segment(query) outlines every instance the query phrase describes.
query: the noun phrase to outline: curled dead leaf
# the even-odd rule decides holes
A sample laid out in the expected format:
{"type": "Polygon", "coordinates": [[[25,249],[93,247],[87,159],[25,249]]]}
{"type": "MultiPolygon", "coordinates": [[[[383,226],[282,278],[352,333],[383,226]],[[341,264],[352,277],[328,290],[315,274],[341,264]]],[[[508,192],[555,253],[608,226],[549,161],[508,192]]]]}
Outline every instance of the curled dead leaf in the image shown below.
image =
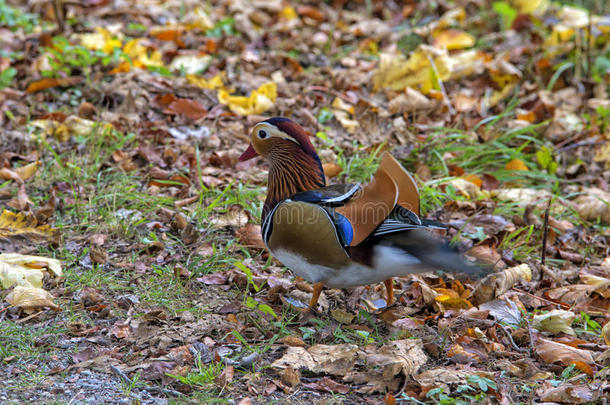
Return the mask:
{"type": "Polygon", "coordinates": [[[489,301],[503,294],[520,281],[531,281],[532,273],[528,264],[522,264],[517,266],[509,268],[497,273],[492,273],[479,282],[479,284],[473,293],[472,301],[476,304],[481,304],[489,301]]]}
{"type": "Polygon", "coordinates": [[[40,288],[29,286],[26,287],[18,285],[9,293],[5,299],[11,305],[22,308],[25,312],[33,312],[42,308],[47,307],[57,311],[61,311],[61,308],[52,301],[54,297],[48,292],[40,288]]]}

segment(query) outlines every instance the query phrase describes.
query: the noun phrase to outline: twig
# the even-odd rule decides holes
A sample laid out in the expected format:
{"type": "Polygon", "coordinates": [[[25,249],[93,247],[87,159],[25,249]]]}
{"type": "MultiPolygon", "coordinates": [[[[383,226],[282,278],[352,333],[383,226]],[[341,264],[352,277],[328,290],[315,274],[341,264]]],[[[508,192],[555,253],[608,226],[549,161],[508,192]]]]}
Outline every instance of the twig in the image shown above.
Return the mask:
{"type": "Polygon", "coordinates": [[[548,226],[549,214],[552,201],[552,197],[550,197],[548,203],[547,207],[545,211],[544,220],[543,233],[542,246],[541,261],[541,265],[545,265],[546,251],[548,228],[548,226]]]}
{"type": "Polygon", "coordinates": [[[118,375],[125,384],[131,385],[132,383],[131,379],[123,372],[117,367],[111,364],[110,367],[113,372],[118,375]]]}
{"type": "Polygon", "coordinates": [[[532,354],[536,353],[534,345],[533,336],[530,323],[528,319],[526,318],[525,317],[526,324],[527,322],[527,327],[529,336],[530,344],[530,349],[532,354]]]}
{"type": "Polygon", "coordinates": [[[67,405],[71,405],[78,395],[82,394],[84,392],[81,390],[79,390],[71,399],[67,404],[67,405]]]}
{"type": "MultiPolygon", "coordinates": [[[[153,387],[147,386],[143,384],[137,384],[136,387],[143,390],[150,392],[157,393],[162,393],[167,395],[178,396],[183,395],[180,392],[170,389],[159,387],[153,387]]],[[[128,385],[132,385],[133,383],[131,379],[122,371],[117,367],[111,364],[110,367],[113,372],[118,375],[123,382],[128,385]]]]}
{"type": "Polygon", "coordinates": [[[514,349],[522,353],[526,353],[529,351],[518,346],[517,346],[513,339],[511,334],[510,333],[506,328],[506,327],[498,322],[496,322],[496,326],[497,325],[503,330],[510,342],[514,349]]]}
{"type": "Polygon", "coordinates": [[[46,311],[44,310],[36,313],[34,313],[24,318],[18,320],[14,323],[20,324],[25,322],[36,317],[46,311]]]}

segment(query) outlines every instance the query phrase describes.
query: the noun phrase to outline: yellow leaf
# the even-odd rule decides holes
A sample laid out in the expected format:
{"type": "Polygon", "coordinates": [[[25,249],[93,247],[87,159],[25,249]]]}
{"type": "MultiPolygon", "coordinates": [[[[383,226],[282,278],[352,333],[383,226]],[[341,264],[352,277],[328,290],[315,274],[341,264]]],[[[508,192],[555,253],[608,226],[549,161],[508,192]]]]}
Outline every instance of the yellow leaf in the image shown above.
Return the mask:
{"type": "Polygon", "coordinates": [[[27,180],[28,179],[34,175],[37,171],[41,164],[41,161],[37,161],[15,169],[15,171],[23,181],[27,180]]]}
{"type": "Polygon", "coordinates": [[[536,11],[543,11],[547,8],[549,4],[549,0],[511,0],[511,4],[517,9],[520,14],[530,14],[536,11]]]}
{"type": "Polygon", "coordinates": [[[358,121],[351,119],[346,111],[340,110],[333,110],[335,118],[339,121],[349,134],[354,134],[360,125],[358,121]]]}
{"type": "Polygon", "coordinates": [[[354,111],[354,106],[351,105],[341,99],[342,98],[337,97],[333,100],[332,105],[332,107],[336,109],[348,112],[348,113],[353,114],[355,110],[354,111]]]}
{"type": "Polygon", "coordinates": [[[451,75],[449,60],[450,60],[447,51],[424,45],[421,45],[406,59],[401,55],[380,54],[380,60],[379,65],[373,77],[373,82],[375,91],[385,88],[390,88],[394,90],[402,90],[408,87],[418,88],[422,93],[427,94],[437,85],[437,76],[442,81],[447,80],[451,75]],[[429,61],[434,61],[434,68],[430,62],[429,61]]]}
{"type": "Polygon", "coordinates": [[[294,8],[292,7],[288,6],[286,7],[280,11],[280,18],[282,18],[289,21],[297,18],[298,17],[296,12],[294,8]]]}
{"type": "Polygon", "coordinates": [[[56,244],[59,242],[59,231],[47,225],[38,225],[36,218],[32,216],[28,217],[21,213],[14,213],[5,209],[0,216],[0,250],[5,251],[4,245],[13,245],[15,240],[24,241],[28,241],[33,245],[49,242],[56,244]]]}
{"type": "Polygon", "coordinates": [[[482,187],[483,182],[481,178],[475,174],[469,174],[464,176],[464,179],[474,184],[478,187],[482,187]]]}
{"type": "Polygon", "coordinates": [[[102,51],[105,53],[111,53],[116,48],[122,48],[122,42],[120,39],[114,38],[110,32],[106,29],[102,27],[96,27],[96,33],[87,33],[79,35],[81,45],[91,50],[97,50],[102,51]]]}
{"type": "Polygon", "coordinates": [[[29,124],[40,130],[31,135],[45,137],[52,136],[63,142],[68,140],[72,136],[88,136],[93,135],[97,128],[112,128],[112,125],[107,123],[103,124],[99,124],[94,121],[89,120],[73,115],[67,117],[65,121],[61,122],[53,120],[34,120],[29,124]]]}
{"type": "Polygon", "coordinates": [[[508,170],[519,170],[526,171],[530,170],[528,168],[522,160],[518,159],[514,159],[512,160],[506,164],[505,169],[508,170]]]}
{"type": "Polygon", "coordinates": [[[222,79],[223,74],[220,73],[210,79],[206,79],[202,77],[199,77],[193,74],[186,74],[186,78],[188,82],[201,88],[206,89],[210,89],[214,90],[219,89],[224,89],[224,85],[222,79]]]}
{"type": "Polygon", "coordinates": [[[444,47],[449,50],[453,50],[457,49],[468,48],[474,46],[475,42],[475,38],[469,34],[464,31],[455,29],[449,29],[442,31],[436,31],[433,35],[433,45],[440,48],[444,47]]]}
{"type": "Polygon", "coordinates": [[[204,32],[214,27],[214,22],[202,7],[196,7],[190,12],[186,14],[182,20],[184,21],[186,30],[192,30],[197,29],[204,32]]]}
{"type": "Polygon", "coordinates": [[[259,114],[271,108],[277,97],[277,85],[273,82],[269,82],[260,86],[257,90],[253,90],[249,96],[233,96],[226,90],[222,89],[218,91],[218,98],[221,103],[227,105],[234,112],[241,115],[259,114]]]}
{"type": "Polygon", "coordinates": [[[59,260],[38,256],[23,255],[15,253],[2,253],[0,256],[0,285],[4,288],[8,288],[14,285],[41,288],[45,271],[55,277],[62,277],[61,265],[59,260]]]}
{"type": "Polygon", "coordinates": [[[575,318],[575,313],[571,311],[560,310],[556,309],[548,312],[549,313],[534,316],[532,322],[533,327],[543,332],[547,332],[553,334],[557,334],[561,332],[574,336],[575,333],[571,326],[575,318]]]}
{"type": "Polygon", "coordinates": [[[28,312],[32,312],[41,308],[48,307],[56,311],[62,310],[52,301],[54,297],[48,292],[41,288],[17,286],[9,295],[5,298],[8,303],[14,306],[19,307],[28,312]]]}
{"type": "Polygon", "coordinates": [[[140,38],[134,39],[126,43],[122,51],[131,58],[134,66],[142,68],[150,66],[159,67],[163,66],[162,57],[159,51],[156,50],[151,52],[149,56],[146,47],[139,43],[143,40],[140,38]]]}
{"type": "Polygon", "coordinates": [[[604,162],[604,166],[606,170],[610,170],[610,141],[607,141],[606,143],[599,148],[594,157],[594,161],[597,162],[604,162]]]}

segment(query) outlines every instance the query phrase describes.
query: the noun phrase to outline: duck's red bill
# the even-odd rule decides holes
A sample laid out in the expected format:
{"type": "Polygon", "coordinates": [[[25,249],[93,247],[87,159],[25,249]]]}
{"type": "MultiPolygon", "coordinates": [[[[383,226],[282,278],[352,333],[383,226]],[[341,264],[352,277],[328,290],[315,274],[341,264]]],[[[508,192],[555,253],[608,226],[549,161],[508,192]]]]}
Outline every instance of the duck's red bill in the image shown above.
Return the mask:
{"type": "Polygon", "coordinates": [[[255,157],[258,155],[251,144],[248,147],[241,155],[238,159],[240,161],[246,161],[255,157]]]}

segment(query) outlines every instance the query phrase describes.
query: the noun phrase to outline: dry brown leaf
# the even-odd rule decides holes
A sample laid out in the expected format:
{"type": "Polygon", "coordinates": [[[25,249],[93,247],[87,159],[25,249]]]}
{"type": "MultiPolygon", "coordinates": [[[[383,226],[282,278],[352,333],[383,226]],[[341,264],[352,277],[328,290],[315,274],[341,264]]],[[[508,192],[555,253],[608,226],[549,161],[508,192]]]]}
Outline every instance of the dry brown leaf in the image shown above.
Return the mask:
{"type": "Polygon", "coordinates": [[[323,377],[316,382],[307,384],[303,384],[303,387],[326,392],[346,394],[350,391],[350,387],[344,384],[339,383],[335,381],[328,377],[323,377]]]}
{"type": "Polygon", "coordinates": [[[246,246],[254,248],[263,249],[265,248],[265,245],[261,235],[261,230],[260,225],[248,224],[240,228],[236,231],[236,235],[241,243],[246,246]]]}
{"type": "Polygon", "coordinates": [[[306,343],[300,338],[295,336],[286,336],[278,340],[280,343],[285,344],[288,346],[305,347],[306,343]]]}
{"type": "Polygon", "coordinates": [[[226,387],[227,385],[231,383],[234,377],[234,375],[235,371],[233,366],[229,365],[227,366],[226,366],[218,377],[216,377],[215,382],[218,385],[222,388],[226,387]]]}
{"type": "Polygon", "coordinates": [[[1,168],[0,171],[0,179],[7,180],[12,180],[18,183],[23,183],[23,180],[19,174],[14,170],[13,170],[6,168],[1,168]]]}
{"type": "Polygon", "coordinates": [[[564,366],[575,364],[576,367],[582,371],[590,375],[593,375],[593,369],[595,362],[591,351],[576,348],[560,343],[539,337],[535,338],[534,347],[541,359],[548,363],[559,363],[564,366]]]}
{"type": "Polygon", "coordinates": [[[56,311],[61,311],[61,308],[52,301],[54,297],[48,292],[40,288],[29,286],[23,287],[25,286],[18,285],[9,293],[5,299],[11,305],[22,308],[26,312],[30,313],[45,307],[51,308],[56,311]]]}
{"type": "Polygon", "coordinates": [[[474,246],[465,253],[466,255],[475,259],[479,262],[485,264],[500,267],[504,266],[501,256],[494,246],[490,246],[484,243],[474,246]]]}
{"type": "Polygon", "coordinates": [[[225,227],[229,226],[236,227],[242,227],[247,224],[249,219],[247,214],[243,208],[237,207],[232,207],[228,212],[219,217],[214,217],[210,219],[210,223],[211,223],[217,227],[225,227]]]}
{"type": "Polygon", "coordinates": [[[281,375],[281,381],[285,384],[293,388],[297,386],[300,382],[300,377],[298,371],[294,370],[292,367],[288,366],[283,371],[281,375]]]}
{"type": "Polygon", "coordinates": [[[579,404],[596,402],[595,401],[600,398],[598,392],[587,385],[583,384],[582,385],[564,384],[556,387],[548,382],[544,382],[542,386],[535,391],[540,401],[567,404],[579,404]]]}
{"type": "Polygon", "coordinates": [[[495,197],[500,200],[517,202],[521,205],[540,204],[546,204],[551,195],[546,189],[511,188],[502,188],[504,189],[493,190],[491,193],[492,197],[495,197]]]}
{"type": "Polygon", "coordinates": [[[418,111],[428,109],[434,106],[435,103],[433,102],[420,92],[410,87],[406,87],[405,93],[400,94],[389,101],[388,108],[389,112],[393,114],[418,111]]]}
{"type": "Polygon", "coordinates": [[[289,347],[283,357],[273,363],[272,367],[280,369],[291,367],[297,370],[304,370],[317,374],[324,373],[343,377],[343,381],[351,381],[358,384],[365,384],[359,391],[364,392],[381,392],[389,387],[397,387],[399,379],[398,374],[412,375],[427,361],[427,357],[423,351],[421,340],[408,339],[395,341],[387,344],[376,350],[370,347],[364,351],[355,345],[345,344],[331,346],[325,345],[316,345],[307,349],[300,347],[289,347]],[[358,364],[368,364],[367,368],[363,370],[357,368],[358,364]]]}
{"type": "Polygon", "coordinates": [[[530,267],[526,264],[522,264],[517,266],[509,268],[497,273],[492,273],[479,282],[479,284],[473,293],[472,302],[479,305],[502,295],[520,281],[531,281],[532,273],[530,267]]]}
{"type": "Polygon", "coordinates": [[[521,313],[518,307],[513,301],[506,299],[496,299],[491,301],[485,302],[478,306],[480,310],[488,310],[490,315],[498,321],[514,325],[518,325],[521,321],[521,313]]]}

